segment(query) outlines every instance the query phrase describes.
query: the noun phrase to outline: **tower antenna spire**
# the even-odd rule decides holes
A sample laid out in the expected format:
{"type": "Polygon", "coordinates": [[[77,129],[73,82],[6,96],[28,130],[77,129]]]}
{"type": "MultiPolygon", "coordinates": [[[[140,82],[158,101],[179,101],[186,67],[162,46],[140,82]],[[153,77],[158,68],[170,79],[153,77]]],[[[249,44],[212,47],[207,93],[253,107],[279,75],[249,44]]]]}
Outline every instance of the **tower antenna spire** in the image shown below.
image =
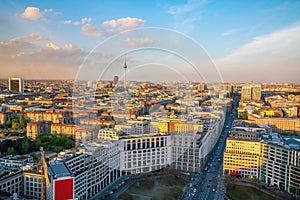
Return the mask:
{"type": "Polygon", "coordinates": [[[125,54],[124,65],[123,64],[124,72],[124,89],[126,92],[126,73],[127,67],[126,60],[126,56],[125,54]]]}

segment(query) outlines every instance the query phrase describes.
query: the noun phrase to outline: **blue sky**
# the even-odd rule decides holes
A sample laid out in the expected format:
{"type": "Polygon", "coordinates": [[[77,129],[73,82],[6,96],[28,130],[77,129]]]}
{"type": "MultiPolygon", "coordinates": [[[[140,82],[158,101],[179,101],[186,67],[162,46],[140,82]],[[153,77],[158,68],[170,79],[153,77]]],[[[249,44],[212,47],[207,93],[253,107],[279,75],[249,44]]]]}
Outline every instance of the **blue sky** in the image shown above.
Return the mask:
{"type": "MultiPolygon", "coordinates": [[[[221,80],[244,82],[252,81],[269,82],[299,82],[300,62],[300,1],[281,1],[277,0],[263,1],[228,1],[218,0],[204,1],[198,0],[176,1],[62,1],[4,1],[0,1],[0,66],[1,70],[0,79],[15,76],[21,76],[27,79],[63,79],[75,79],[79,67],[87,56],[97,45],[113,35],[131,29],[149,27],[155,27],[178,31],[201,45],[216,66],[215,68],[220,71],[221,80]]],[[[130,64],[137,66],[144,64],[137,59],[147,59],[147,54],[128,55],[130,64]]],[[[147,38],[138,36],[129,40],[148,45],[154,41],[149,34],[147,38]]],[[[128,79],[144,79],[132,70],[132,76],[128,79]]],[[[99,52],[97,59],[107,59],[103,52],[99,52]]],[[[116,59],[116,65],[121,65],[122,59],[116,59]]],[[[189,70],[184,64],[178,61],[182,68],[189,70]]],[[[122,72],[114,71],[108,77],[122,72]]],[[[170,61],[164,65],[177,65],[170,61]]],[[[170,80],[176,80],[176,76],[170,76],[170,80]]],[[[183,46],[181,41],[179,48],[188,48],[183,46]]],[[[154,70],[160,70],[157,64],[154,70]]],[[[148,63],[147,67],[152,69],[148,63]]],[[[194,49],[190,49],[191,54],[194,49]]]]}

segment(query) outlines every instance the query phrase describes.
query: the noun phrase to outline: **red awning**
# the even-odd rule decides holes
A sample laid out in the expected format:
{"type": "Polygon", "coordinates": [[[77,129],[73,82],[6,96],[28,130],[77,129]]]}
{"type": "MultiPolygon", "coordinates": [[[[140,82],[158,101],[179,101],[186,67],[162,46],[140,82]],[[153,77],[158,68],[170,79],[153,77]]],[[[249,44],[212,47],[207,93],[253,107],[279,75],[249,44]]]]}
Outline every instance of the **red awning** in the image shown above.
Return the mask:
{"type": "Polygon", "coordinates": [[[229,175],[237,176],[241,176],[241,173],[233,171],[232,171],[228,173],[230,174],[229,175]]]}

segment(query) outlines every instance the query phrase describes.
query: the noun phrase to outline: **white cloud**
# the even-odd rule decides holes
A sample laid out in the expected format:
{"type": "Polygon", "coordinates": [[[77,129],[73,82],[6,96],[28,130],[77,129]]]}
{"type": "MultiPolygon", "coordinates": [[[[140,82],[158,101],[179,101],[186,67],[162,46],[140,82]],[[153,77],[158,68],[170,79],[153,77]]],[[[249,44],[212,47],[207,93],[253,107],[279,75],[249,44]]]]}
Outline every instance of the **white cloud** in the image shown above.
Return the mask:
{"type": "Polygon", "coordinates": [[[172,15],[174,18],[174,27],[176,30],[180,30],[182,32],[188,32],[194,29],[194,25],[196,21],[199,21],[202,17],[202,7],[207,4],[207,0],[188,0],[186,4],[182,5],[173,5],[167,8],[167,13],[172,15]]]}
{"type": "Polygon", "coordinates": [[[188,0],[186,4],[179,6],[180,5],[172,6],[170,7],[167,12],[170,14],[175,15],[183,15],[188,13],[192,11],[206,3],[206,0],[188,0]]]}
{"type": "Polygon", "coordinates": [[[91,24],[92,20],[92,18],[90,18],[84,17],[86,18],[82,18],[81,21],[76,21],[72,23],[73,25],[78,26],[86,24],[91,24]]]}
{"type": "Polygon", "coordinates": [[[80,31],[80,33],[86,35],[96,37],[103,35],[103,31],[102,33],[101,29],[94,25],[90,24],[86,24],[83,26],[82,27],[80,31]]]}
{"type": "Polygon", "coordinates": [[[131,46],[137,47],[149,44],[152,44],[153,43],[153,39],[151,38],[128,38],[127,41],[128,45],[131,46]]]}
{"type": "Polygon", "coordinates": [[[79,21],[76,21],[72,23],[74,26],[79,26],[83,24],[79,21]]]}
{"type": "Polygon", "coordinates": [[[62,48],[52,42],[47,43],[42,45],[39,40],[40,40],[39,36],[32,34],[27,35],[9,40],[10,41],[0,41],[0,51],[1,69],[0,78],[6,78],[12,76],[20,76],[25,78],[42,79],[52,78],[59,79],[74,79],[78,68],[82,62],[87,53],[79,49],[74,48],[73,44],[67,44],[62,48]]]}
{"type": "Polygon", "coordinates": [[[65,44],[65,46],[64,46],[66,50],[72,51],[74,48],[75,47],[71,44],[65,44]]]}
{"type": "Polygon", "coordinates": [[[282,30],[266,35],[254,38],[253,39],[252,41],[246,44],[235,52],[231,54],[223,59],[221,60],[224,62],[228,62],[232,61],[236,62],[248,57],[249,56],[251,56],[263,53],[274,54],[272,55],[279,53],[284,53],[287,51],[289,51],[295,47],[297,47],[294,45],[299,45],[300,41],[300,25],[293,27],[282,30]]]}
{"type": "Polygon", "coordinates": [[[70,20],[66,20],[62,23],[67,24],[71,24],[73,22],[70,20]]]}
{"type": "Polygon", "coordinates": [[[53,12],[53,9],[45,9],[44,11],[45,13],[52,12],[53,12]]]}
{"type": "Polygon", "coordinates": [[[51,42],[47,43],[46,42],[46,47],[53,50],[58,50],[61,48],[59,46],[51,42]]]}
{"type": "Polygon", "coordinates": [[[216,62],[225,77],[236,76],[246,79],[254,76],[248,74],[255,73],[257,78],[261,80],[274,79],[283,79],[280,77],[287,77],[290,81],[300,79],[295,76],[300,74],[299,66],[300,54],[300,25],[295,25],[295,26],[273,32],[273,33],[254,38],[248,43],[244,45],[239,49],[216,62]]]}
{"type": "Polygon", "coordinates": [[[144,25],[146,21],[142,19],[136,18],[127,17],[125,18],[121,18],[116,20],[112,20],[104,21],[103,24],[104,27],[109,28],[108,32],[114,32],[123,31],[129,29],[136,28],[144,25]]]}
{"type": "Polygon", "coordinates": [[[22,38],[26,40],[37,41],[46,40],[46,38],[39,35],[33,34],[35,33],[31,33],[31,34],[23,36],[22,38]]]}
{"type": "Polygon", "coordinates": [[[36,20],[41,18],[43,17],[43,13],[39,11],[41,10],[40,9],[36,7],[27,7],[24,12],[24,13],[21,14],[22,17],[28,19],[32,20],[36,20]]]}

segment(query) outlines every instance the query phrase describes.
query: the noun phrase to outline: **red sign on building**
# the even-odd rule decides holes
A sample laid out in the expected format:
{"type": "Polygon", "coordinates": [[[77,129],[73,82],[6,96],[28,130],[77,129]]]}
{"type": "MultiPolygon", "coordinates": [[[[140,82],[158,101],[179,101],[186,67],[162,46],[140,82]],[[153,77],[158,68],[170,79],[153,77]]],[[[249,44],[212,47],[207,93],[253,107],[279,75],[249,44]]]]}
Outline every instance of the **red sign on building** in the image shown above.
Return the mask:
{"type": "Polygon", "coordinates": [[[54,199],[57,200],[67,200],[74,199],[74,178],[70,177],[68,177],[66,178],[54,180],[54,199]]]}

